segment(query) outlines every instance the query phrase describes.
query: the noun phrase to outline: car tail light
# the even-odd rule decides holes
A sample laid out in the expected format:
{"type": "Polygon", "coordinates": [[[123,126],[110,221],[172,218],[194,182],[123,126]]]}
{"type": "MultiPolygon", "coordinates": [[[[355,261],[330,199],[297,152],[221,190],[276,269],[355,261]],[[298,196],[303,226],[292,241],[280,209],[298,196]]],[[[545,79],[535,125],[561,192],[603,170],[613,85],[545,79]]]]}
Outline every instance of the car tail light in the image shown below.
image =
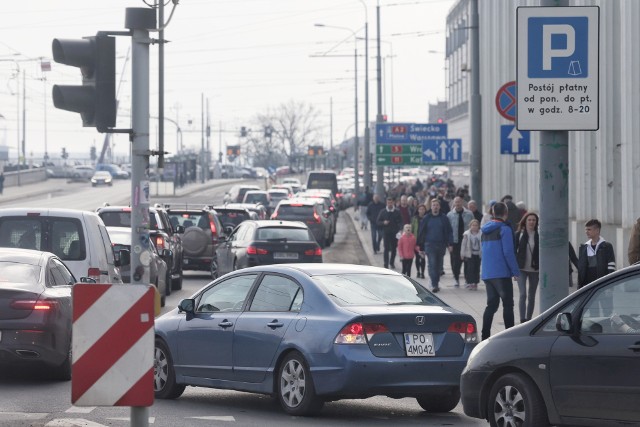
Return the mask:
{"type": "Polygon", "coordinates": [[[247,254],[252,255],[264,255],[268,254],[268,251],[267,250],[262,248],[258,248],[254,246],[248,246],[247,249],[247,254]]]}
{"type": "Polygon", "coordinates": [[[90,268],[89,267],[87,276],[99,282],[100,276],[101,276],[99,268],[90,268]]]}
{"type": "Polygon", "coordinates": [[[277,217],[277,212],[275,212],[271,215],[270,219],[272,220],[275,220],[277,217]]]}
{"type": "Polygon", "coordinates": [[[212,239],[215,240],[215,236],[217,235],[217,231],[216,226],[214,221],[210,218],[209,220],[211,233],[212,233],[212,239]]]}
{"type": "Polygon", "coordinates": [[[314,212],[313,217],[314,215],[314,219],[316,223],[321,223],[321,219],[317,212],[314,212]]]}
{"type": "Polygon", "coordinates": [[[307,256],[321,256],[322,254],[322,250],[321,248],[317,248],[315,249],[310,249],[305,251],[304,254],[307,256]]]}
{"type": "Polygon", "coordinates": [[[336,196],[337,198],[341,198],[343,196],[342,193],[336,193],[336,196]]]}
{"type": "Polygon", "coordinates": [[[37,300],[13,300],[10,305],[12,309],[19,310],[25,310],[46,311],[50,311],[55,307],[56,303],[55,301],[37,300]]]}
{"type": "Polygon", "coordinates": [[[455,333],[459,333],[465,342],[474,343],[478,342],[477,329],[474,323],[470,322],[454,322],[448,328],[447,332],[455,333]]]}
{"type": "Polygon", "coordinates": [[[169,249],[169,246],[167,240],[162,236],[158,235],[155,240],[156,248],[161,249],[169,249]]]}
{"type": "Polygon", "coordinates": [[[337,344],[366,344],[366,342],[371,340],[375,334],[380,333],[389,332],[388,328],[383,324],[354,322],[344,327],[337,336],[333,342],[337,344]]]}

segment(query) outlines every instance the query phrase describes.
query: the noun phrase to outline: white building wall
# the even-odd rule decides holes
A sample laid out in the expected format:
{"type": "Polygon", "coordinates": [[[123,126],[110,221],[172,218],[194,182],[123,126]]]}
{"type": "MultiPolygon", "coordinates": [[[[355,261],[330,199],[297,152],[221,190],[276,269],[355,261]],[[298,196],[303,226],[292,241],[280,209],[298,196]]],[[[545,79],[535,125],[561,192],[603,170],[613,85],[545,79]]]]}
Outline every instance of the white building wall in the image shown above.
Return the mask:
{"type": "MultiPolygon", "coordinates": [[[[640,68],[640,0],[576,0],[569,3],[573,6],[589,6],[596,5],[600,7],[600,130],[592,132],[569,132],[569,190],[570,237],[574,246],[586,240],[582,226],[587,219],[598,218],[603,224],[603,236],[614,244],[618,266],[626,265],[626,254],[630,228],[640,215],[640,107],[640,80],[637,75],[640,68]]],[[[529,209],[539,210],[540,180],[539,163],[515,163],[513,156],[500,155],[500,125],[510,123],[498,114],[495,103],[496,93],[503,84],[516,79],[516,10],[518,6],[539,6],[538,0],[479,0],[480,28],[480,87],[482,99],[482,153],[484,202],[510,194],[518,201],[523,200],[529,209]]],[[[465,114],[449,122],[449,132],[470,141],[470,118],[465,114]]],[[[532,155],[518,157],[522,159],[539,159],[539,132],[531,132],[532,155]]]]}

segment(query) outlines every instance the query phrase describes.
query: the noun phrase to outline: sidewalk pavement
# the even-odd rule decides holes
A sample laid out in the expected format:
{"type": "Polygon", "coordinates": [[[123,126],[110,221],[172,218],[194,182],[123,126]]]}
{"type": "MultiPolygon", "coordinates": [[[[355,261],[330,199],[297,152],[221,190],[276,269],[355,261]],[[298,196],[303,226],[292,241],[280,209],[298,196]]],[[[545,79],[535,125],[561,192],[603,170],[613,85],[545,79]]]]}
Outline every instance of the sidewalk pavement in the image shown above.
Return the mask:
{"type": "MultiPolygon", "coordinates": [[[[436,295],[454,308],[469,314],[475,318],[478,329],[478,337],[482,326],[482,318],[486,303],[486,292],[484,283],[479,283],[476,291],[469,290],[464,288],[464,277],[462,273],[460,279],[461,284],[459,288],[454,287],[454,280],[451,271],[450,257],[447,251],[444,260],[445,275],[441,277],[439,285],[440,291],[436,295]]],[[[359,213],[350,207],[346,212],[353,222],[359,239],[371,265],[383,267],[383,252],[374,255],[370,229],[361,230],[359,219],[359,213]]],[[[491,331],[492,335],[504,330],[504,325],[502,309],[502,303],[494,316],[491,331]]],[[[519,295],[517,283],[513,281],[514,291],[514,317],[516,326],[519,322],[519,316],[518,303],[519,295]]],[[[412,278],[430,289],[429,280],[425,270],[426,279],[416,278],[415,263],[412,267],[412,278]]],[[[401,271],[401,261],[396,257],[396,271],[401,271]]],[[[539,299],[537,297],[534,316],[539,313],[539,299]]]]}

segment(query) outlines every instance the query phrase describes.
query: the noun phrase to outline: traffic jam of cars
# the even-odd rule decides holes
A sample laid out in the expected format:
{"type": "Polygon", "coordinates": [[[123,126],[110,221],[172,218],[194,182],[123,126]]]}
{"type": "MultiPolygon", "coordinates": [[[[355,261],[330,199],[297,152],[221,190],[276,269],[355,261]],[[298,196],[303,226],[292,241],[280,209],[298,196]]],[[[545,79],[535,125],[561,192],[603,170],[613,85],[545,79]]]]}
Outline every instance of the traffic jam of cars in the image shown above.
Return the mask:
{"type": "MultiPolygon", "coordinates": [[[[189,386],[250,392],[272,396],[287,415],[310,416],[319,414],[325,402],[381,396],[413,399],[427,413],[447,413],[459,406],[466,416],[487,420],[494,427],[532,427],[552,425],[637,425],[640,420],[640,361],[640,265],[627,267],[585,286],[530,320],[481,341],[475,317],[452,306],[420,282],[389,268],[323,262],[323,251],[334,243],[340,211],[354,205],[348,180],[331,171],[311,171],[305,184],[290,176],[265,190],[257,184],[235,184],[226,192],[223,202],[202,206],[186,203],[153,204],[149,209],[149,254],[150,282],[156,288],[163,308],[172,292],[181,290],[185,271],[203,272],[209,282],[155,319],[153,386],[156,399],[178,399],[189,386]]],[[[58,209],[0,208],[0,367],[23,366],[45,367],[53,379],[68,381],[71,377],[72,289],[75,283],[130,283],[131,207],[102,205],[93,212],[58,209]]]]}

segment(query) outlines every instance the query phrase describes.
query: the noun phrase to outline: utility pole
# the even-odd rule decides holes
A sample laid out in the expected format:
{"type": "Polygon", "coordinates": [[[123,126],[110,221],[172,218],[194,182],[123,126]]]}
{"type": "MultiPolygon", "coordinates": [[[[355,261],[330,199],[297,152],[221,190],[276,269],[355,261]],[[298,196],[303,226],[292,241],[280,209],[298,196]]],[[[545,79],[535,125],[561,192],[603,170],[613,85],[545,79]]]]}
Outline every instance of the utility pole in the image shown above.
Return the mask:
{"type": "Polygon", "coordinates": [[[471,137],[471,169],[470,173],[471,177],[471,190],[473,198],[478,204],[478,206],[482,206],[483,195],[482,192],[482,150],[481,127],[481,109],[479,51],[479,23],[478,0],[470,0],[470,37],[471,59],[470,105],[471,137]]]}
{"type": "Polygon", "coordinates": [[[21,146],[22,154],[22,161],[25,165],[26,163],[26,106],[26,76],[24,68],[23,71],[23,107],[22,113],[23,115],[23,120],[22,143],[22,148],[21,146]]]}
{"type": "MultiPolygon", "coordinates": [[[[376,123],[383,123],[382,107],[381,62],[381,40],[380,9],[379,0],[376,7],[377,25],[377,97],[377,112],[376,123]]],[[[377,166],[377,181],[375,193],[384,199],[385,192],[384,181],[384,166],[377,166]]]]}
{"type": "Polygon", "coordinates": [[[201,170],[201,183],[205,183],[205,173],[204,169],[205,165],[204,160],[204,148],[205,138],[204,115],[204,95],[202,92],[201,97],[201,154],[200,158],[201,170]]]}
{"type": "Polygon", "coordinates": [[[158,149],[159,153],[157,162],[158,176],[162,175],[164,167],[164,86],[164,25],[164,0],[157,0],[158,10],[159,32],[158,31],[159,39],[158,53],[159,69],[159,76],[158,83],[159,87],[158,110],[159,123],[158,128],[158,149]]]}
{"type": "Polygon", "coordinates": [[[333,101],[331,96],[330,98],[330,140],[329,161],[329,169],[333,169],[334,168],[334,164],[333,160],[334,156],[333,151],[333,101]]]}

